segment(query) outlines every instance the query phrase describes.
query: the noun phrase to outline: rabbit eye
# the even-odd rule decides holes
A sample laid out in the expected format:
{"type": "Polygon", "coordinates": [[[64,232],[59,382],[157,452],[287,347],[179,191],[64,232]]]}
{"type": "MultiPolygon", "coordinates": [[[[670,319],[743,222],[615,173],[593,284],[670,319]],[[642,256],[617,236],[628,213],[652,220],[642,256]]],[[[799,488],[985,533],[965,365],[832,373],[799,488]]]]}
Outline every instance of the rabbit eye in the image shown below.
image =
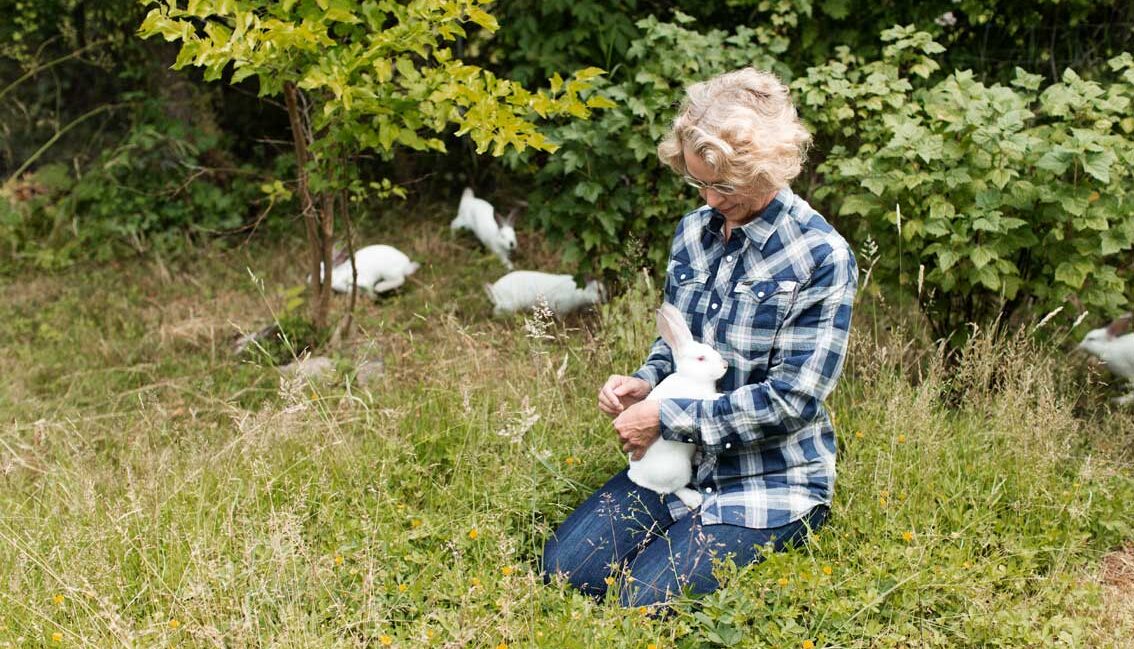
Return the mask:
{"type": "Polygon", "coordinates": [[[706,357],[703,355],[701,355],[696,358],[697,361],[705,361],[706,357]]]}

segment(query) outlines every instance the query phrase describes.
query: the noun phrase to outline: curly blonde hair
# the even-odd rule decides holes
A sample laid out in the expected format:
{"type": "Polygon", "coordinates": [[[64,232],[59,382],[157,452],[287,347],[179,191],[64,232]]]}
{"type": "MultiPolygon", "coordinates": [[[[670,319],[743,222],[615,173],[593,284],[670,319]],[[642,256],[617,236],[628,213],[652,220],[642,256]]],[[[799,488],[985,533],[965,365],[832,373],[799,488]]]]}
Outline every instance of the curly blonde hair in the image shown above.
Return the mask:
{"type": "Polygon", "coordinates": [[[687,146],[726,182],[753,196],[762,196],[787,186],[800,174],[812,136],[800,120],[786,85],[774,74],[749,67],[720,75],[689,86],[680,110],[669,132],[657,147],[659,159],[679,174],[687,174],[684,155],[687,146]]]}

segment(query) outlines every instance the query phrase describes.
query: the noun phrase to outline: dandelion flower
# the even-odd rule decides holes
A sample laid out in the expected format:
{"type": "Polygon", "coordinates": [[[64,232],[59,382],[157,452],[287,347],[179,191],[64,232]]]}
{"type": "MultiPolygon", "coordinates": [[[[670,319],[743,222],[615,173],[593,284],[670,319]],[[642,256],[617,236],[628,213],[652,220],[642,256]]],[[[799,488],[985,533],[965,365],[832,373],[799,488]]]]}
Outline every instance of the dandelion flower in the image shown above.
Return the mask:
{"type": "Polygon", "coordinates": [[[809,639],[802,641],[802,649],[814,649],[815,646],[813,641],[809,639]]]}
{"type": "Polygon", "coordinates": [[[393,642],[393,638],[388,635],[384,634],[379,637],[379,642],[384,646],[390,646],[393,642]]]}
{"type": "Polygon", "coordinates": [[[658,647],[656,643],[651,643],[647,645],[647,649],[658,649],[658,647]]]}
{"type": "Polygon", "coordinates": [[[905,542],[911,542],[913,538],[913,533],[910,531],[905,531],[902,533],[902,537],[905,542]]]}
{"type": "Polygon", "coordinates": [[[63,636],[62,632],[54,632],[51,637],[52,641],[58,644],[62,642],[63,636]]]}
{"type": "Polygon", "coordinates": [[[501,570],[502,574],[506,577],[512,575],[515,569],[511,566],[503,566],[501,570]]]}
{"type": "Polygon", "coordinates": [[[474,587],[478,587],[481,585],[481,581],[478,577],[473,577],[471,580],[471,585],[474,587]]]}
{"type": "Polygon", "coordinates": [[[860,430],[855,432],[855,435],[856,439],[860,439],[864,438],[864,433],[860,430]]]}
{"type": "Polygon", "coordinates": [[[335,554],[334,561],[335,565],[342,565],[344,560],[342,556],[337,554],[336,556],[335,554]]]}
{"type": "Polygon", "coordinates": [[[610,587],[614,585],[615,581],[614,577],[609,576],[604,579],[604,580],[607,586],[610,587]]]}
{"type": "Polygon", "coordinates": [[[879,497],[878,501],[880,507],[885,507],[887,504],[887,499],[884,497],[879,497]]]}
{"type": "Polygon", "coordinates": [[[780,577],[777,582],[779,586],[784,587],[785,587],[789,584],[789,580],[784,577],[780,577]]]}
{"type": "Polygon", "coordinates": [[[578,459],[574,456],[570,456],[565,459],[565,463],[569,466],[572,466],[578,463],[578,459]]]}
{"type": "Polygon", "coordinates": [[[409,590],[407,589],[409,588],[407,584],[402,583],[398,585],[398,592],[400,593],[404,593],[409,590]]]}
{"type": "Polygon", "coordinates": [[[416,518],[411,521],[411,528],[415,529],[419,527],[423,524],[423,520],[419,519],[416,518]]]}
{"type": "Polygon", "coordinates": [[[649,609],[645,606],[641,606],[637,609],[639,613],[644,615],[648,613],[649,609]]]}
{"type": "Polygon", "coordinates": [[[500,642],[496,647],[496,649],[508,649],[508,645],[504,642],[500,642]]]}
{"type": "Polygon", "coordinates": [[[831,566],[823,566],[821,569],[824,574],[828,576],[832,575],[833,574],[833,570],[831,566]]]}
{"type": "Polygon", "coordinates": [[[61,594],[57,594],[53,596],[53,600],[54,604],[58,605],[62,605],[65,600],[65,596],[61,594]]]}
{"type": "Polygon", "coordinates": [[[897,438],[897,442],[900,444],[905,442],[907,437],[903,434],[899,434],[897,438]]]}
{"type": "Polygon", "coordinates": [[[178,619],[174,618],[169,621],[169,627],[174,630],[178,629],[181,625],[181,623],[178,619]]]}
{"type": "Polygon", "coordinates": [[[473,540],[477,539],[479,535],[477,528],[472,528],[468,533],[468,537],[473,540]]]}
{"type": "Polygon", "coordinates": [[[433,639],[435,635],[435,633],[433,629],[427,629],[425,633],[427,639],[433,639]]]}

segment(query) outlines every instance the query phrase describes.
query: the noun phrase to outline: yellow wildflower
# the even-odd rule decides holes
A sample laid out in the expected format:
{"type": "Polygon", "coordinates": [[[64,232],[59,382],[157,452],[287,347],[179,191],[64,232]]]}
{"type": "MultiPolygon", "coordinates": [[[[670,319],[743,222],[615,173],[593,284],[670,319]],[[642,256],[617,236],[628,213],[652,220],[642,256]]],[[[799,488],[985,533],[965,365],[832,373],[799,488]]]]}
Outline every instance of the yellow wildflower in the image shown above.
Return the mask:
{"type": "Polygon", "coordinates": [[[419,527],[423,524],[423,520],[419,519],[416,518],[411,521],[411,528],[415,529],[419,527]]]}
{"type": "Polygon", "coordinates": [[[481,581],[478,577],[473,577],[471,580],[471,585],[474,587],[478,587],[481,585],[481,581]]]}
{"type": "Polygon", "coordinates": [[[514,572],[514,568],[511,566],[503,566],[501,570],[504,577],[510,576],[514,572]]]}
{"type": "Polygon", "coordinates": [[[63,604],[65,600],[65,596],[61,594],[57,594],[53,596],[53,600],[54,604],[59,605],[63,604]]]}
{"type": "Polygon", "coordinates": [[[477,528],[472,528],[468,533],[468,537],[473,540],[477,539],[479,535],[477,528]]]}
{"type": "Polygon", "coordinates": [[[657,644],[653,643],[651,643],[647,645],[647,649],[658,649],[658,648],[657,644]]]}
{"type": "Polygon", "coordinates": [[[496,647],[496,649],[508,649],[508,645],[504,642],[500,642],[496,647]]]}
{"type": "Polygon", "coordinates": [[[789,580],[786,578],[782,577],[780,578],[779,578],[777,582],[779,586],[784,587],[785,587],[789,584],[789,580]]]}
{"type": "Polygon", "coordinates": [[[897,438],[897,442],[899,443],[903,443],[906,441],[906,437],[904,434],[900,434],[897,438]]]}
{"type": "Polygon", "coordinates": [[[64,635],[60,632],[54,632],[51,637],[52,641],[56,643],[61,643],[64,635]]]}
{"type": "Polygon", "coordinates": [[[179,628],[181,624],[181,623],[178,619],[174,618],[169,621],[169,626],[170,628],[175,630],[179,628]]]}
{"type": "Polygon", "coordinates": [[[393,642],[393,638],[388,635],[384,634],[379,637],[379,642],[384,646],[390,646],[393,642]]]}
{"type": "Polygon", "coordinates": [[[569,456],[565,459],[565,463],[569,466],[572,466],[578,463],[578,459],[574,456],[569,456]]]}
{"type": "Polygon", "coordinates": [[[335,565],[342,565],[344,561],[342,555],[335,554],[334,561],[335,565]]]}
{"type": "Polygon", "coordinates": [[[863,432],[859,430],[855,432],[855,436],[857,439],[861,439],[865,437],[864,436],[863,432]]]}
{"type": "Polygon", "coordinates": [[[607,586],[610,587],[614,585],[615,581],[616,580],[612,577],[608,576],[604,580],[607,586]]]}
{"type": "Polygon", "coordinates": [[[638,608],[638,612],[643,615],[648,613],[649,609],[645,606],[641,606],[638,608]]]}
{"type": "Polygon", "coordinates": [[[913,537],[913,533],[909,531],[905,531],[902,533],[902,537],[905,542],[911,542],[913,537]]]}
{"type": "Polygon", "coordinates": [[[408,589],[409,588],[407,584],[402,583],[398,585],[398,589],[399,593],[405,593],[408,589]]]}
{"type": "Polygon", "coordinates": [[[814,649],[815,646],[813,641],[809,639],[802,641],[802,649],[814,649]]]}
{"type": "Polygon", "coordinates": [[[828,576],[832,575],[833,571],[832,567],[830,566],[823,566],[821,570],[824,574],[828,576]]]}

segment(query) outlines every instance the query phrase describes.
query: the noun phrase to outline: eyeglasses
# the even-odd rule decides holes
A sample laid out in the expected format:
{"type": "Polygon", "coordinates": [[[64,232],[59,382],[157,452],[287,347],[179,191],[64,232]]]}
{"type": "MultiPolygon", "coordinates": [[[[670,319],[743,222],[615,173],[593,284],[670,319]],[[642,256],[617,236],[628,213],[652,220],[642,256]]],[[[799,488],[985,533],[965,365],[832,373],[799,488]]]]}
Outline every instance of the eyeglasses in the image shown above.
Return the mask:
{"type": "Polygon", "coordinates": [[[687,184],[700,190],[706,190],[710,189],[723,196],[733,195],[737,190],[736,186],[726,183],[706,183],[689,175],[685,175],[684,179],[687,184]]]}

